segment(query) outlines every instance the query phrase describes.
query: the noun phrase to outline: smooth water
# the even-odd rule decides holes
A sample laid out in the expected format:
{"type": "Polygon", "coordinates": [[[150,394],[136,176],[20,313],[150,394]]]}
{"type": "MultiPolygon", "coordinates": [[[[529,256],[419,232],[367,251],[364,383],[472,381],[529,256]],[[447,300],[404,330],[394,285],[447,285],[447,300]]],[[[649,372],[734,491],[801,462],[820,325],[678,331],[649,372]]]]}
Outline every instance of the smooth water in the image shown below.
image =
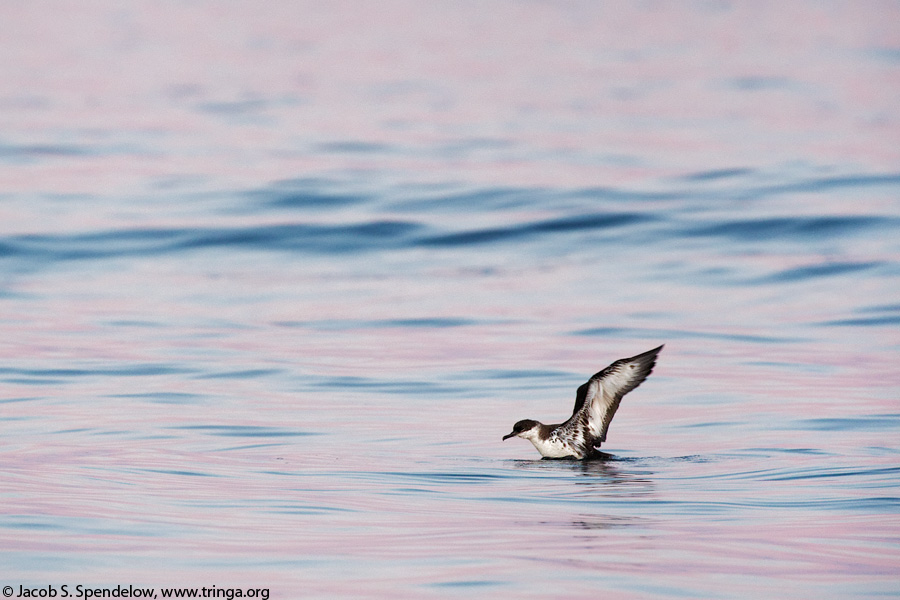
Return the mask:
{"type": "Polygon", "coordinates": [[[267,589],[272,598],[351,597],[859,598],[900,596],[900,7],[897,3],[649,3],[537,2],[201,3],[2,3],[0,21],[0,586],[66,591],[137,586],[208,589],[207,597],[267,589]],[[610,431],[605,462],[546,461],[524,440],[500,440],[520,418],[559,422],[571,408],[576,386],[609,362],[666,343],[653,376],[624,400],[610,431]]]}

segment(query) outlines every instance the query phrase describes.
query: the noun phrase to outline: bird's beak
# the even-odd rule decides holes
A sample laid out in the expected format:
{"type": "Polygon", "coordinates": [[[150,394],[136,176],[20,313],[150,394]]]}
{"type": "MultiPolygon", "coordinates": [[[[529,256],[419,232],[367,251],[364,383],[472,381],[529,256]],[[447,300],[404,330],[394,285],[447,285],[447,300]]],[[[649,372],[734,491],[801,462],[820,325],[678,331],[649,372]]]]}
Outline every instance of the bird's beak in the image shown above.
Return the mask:
{"type": "Polygon", "coordinates": [[[508,434],[504,436],[503,436],[502,440],[505,440],[511,437],[513,437],[517,434],[514,432],[512,432],[508,434]]]}

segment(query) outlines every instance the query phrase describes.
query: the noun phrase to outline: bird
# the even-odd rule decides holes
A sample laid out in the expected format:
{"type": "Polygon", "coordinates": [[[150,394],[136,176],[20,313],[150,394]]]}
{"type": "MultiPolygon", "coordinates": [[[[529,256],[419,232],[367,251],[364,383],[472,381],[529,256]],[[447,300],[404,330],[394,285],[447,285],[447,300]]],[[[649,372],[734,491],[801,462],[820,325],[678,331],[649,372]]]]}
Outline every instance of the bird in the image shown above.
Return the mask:
{"type": "Polygon", "coordinates": [[[569,458],[582,459],[591,458],[601,455],[596,449],[605,441],[610,423],[619,406],[623,396],[637,387],[649,376],[664,345],[629,358],[617,360],[591,377],[587,382],[578,387],[572,416],[562,424],[546,425],[531,419],[519,420],[513,427],[512,432],[504,436],[503,441],[514,436],[529,440],[544,458],[569,458]]]}

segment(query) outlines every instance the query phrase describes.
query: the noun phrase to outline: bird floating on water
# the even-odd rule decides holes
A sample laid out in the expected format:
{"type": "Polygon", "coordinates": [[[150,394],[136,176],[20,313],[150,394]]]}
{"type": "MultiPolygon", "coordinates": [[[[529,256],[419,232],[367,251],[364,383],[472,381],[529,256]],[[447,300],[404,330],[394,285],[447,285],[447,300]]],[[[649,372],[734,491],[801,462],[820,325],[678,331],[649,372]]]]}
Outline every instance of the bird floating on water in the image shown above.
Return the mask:
{"type": "Polygon", "coordinates": [[[608,428],[623,396],[637,387],[649,376],[655,364],[657,356],[664,346],[660,346],[636,356],[618,360],[594,375],[577,389],[576,398],[572,416],[562,424],[546,425],[534,420],[527,419],[516,422],[511,432],[503,437],[503,441],[513,436],[530,440],[544,458],[562,458],[571,457],[582,459],[598,455],[597,449],[606,439],[608,428]]]}

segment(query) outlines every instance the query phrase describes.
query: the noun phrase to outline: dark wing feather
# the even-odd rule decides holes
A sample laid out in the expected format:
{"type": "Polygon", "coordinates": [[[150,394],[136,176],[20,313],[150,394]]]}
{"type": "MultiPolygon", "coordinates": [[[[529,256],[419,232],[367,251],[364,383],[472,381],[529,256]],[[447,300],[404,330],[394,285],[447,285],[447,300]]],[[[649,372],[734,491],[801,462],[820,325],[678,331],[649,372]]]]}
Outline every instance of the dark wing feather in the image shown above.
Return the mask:
{"type": "Polygon", "coordinates": [[[578,387],[576,394],[576,399],[572,414],[574,415],[578,412],[583,408],[586,396],[590,381],[589,381],[578,387]]]}
{"type": "Polygon", "coordinates": [[[575,407],[572,417],[562,426],[562,430],[581,430],[578,437],[589,440],[592,445],[598,447],[605,441],[608,429],[623,396],[640,385],[653,370],[657,356],[663,347],[662,345],[647,352],[628,358],[618,360],[593,376],[577,389],[575,407]]]}

